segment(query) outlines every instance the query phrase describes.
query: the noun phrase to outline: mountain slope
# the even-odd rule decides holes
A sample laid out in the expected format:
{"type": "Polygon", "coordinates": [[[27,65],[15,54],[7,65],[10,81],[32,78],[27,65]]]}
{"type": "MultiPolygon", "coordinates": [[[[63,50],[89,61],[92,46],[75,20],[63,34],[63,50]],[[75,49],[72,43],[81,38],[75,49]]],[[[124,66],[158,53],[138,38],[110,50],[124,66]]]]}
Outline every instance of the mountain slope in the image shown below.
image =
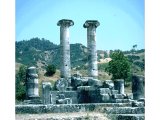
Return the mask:
{"type": "MultiPolygon", "coordinates": [[[[26,41],[20,41],[15,43],[16,45],[16,62],[19,63],[29,66],[33,65],[36,66],[41,64],[42,67],[47,65],[50,64],[55,64],[59,69],[60,65],[60,46],[58,45],[56,45],[49,41],[44,39],[34,38],[33,39],[26,41]]],[[[77,65],[81,65],[80,66],[86,63],[87,61],[87,54],[86,56],[87,49],[84,45],[80,44],[76,43],[78,44],[72,44],[70,45],[71,55],[71,63],[72,67],[76,67],[77,65]]]]}
{"type": "MultiPolygon", "coordinates": [[[[54,44],[48,40],[36,38],[32,38],[32,39],[25,41],[20,41],[15,43],[16,47],[16,62],[19,63],[23,64],[27,66],[33,66],[31,65],[38,67],[38,69],[44,70],[45,67],[49,64],[54,64],[59,70],[61,62],[60,61],[60,46],[54,44]]],[[[87,47],[79,43],[75,43],[77,44],[70,44],[70,48],[71,66],[72,69],[79,69],[86,70],[87,68],[87,47]]],[[[144,60],[145,62],[144,53],[144,49],[140,50],[134,51],[125,51],[123,52],[134,65],[134,71],[142,72],[140,73],[143,74],[144,74],[144,60]]],[[[104,70],[104,68],[106,65],[111,59],[107,57],[109,56],[107,51],[99,50],[97,50],[98,62],[99,66],[100,64],[99,70],[105,71],[104,70]]],[[[113,52],[115,51],[110,51],[113,52]]]]}

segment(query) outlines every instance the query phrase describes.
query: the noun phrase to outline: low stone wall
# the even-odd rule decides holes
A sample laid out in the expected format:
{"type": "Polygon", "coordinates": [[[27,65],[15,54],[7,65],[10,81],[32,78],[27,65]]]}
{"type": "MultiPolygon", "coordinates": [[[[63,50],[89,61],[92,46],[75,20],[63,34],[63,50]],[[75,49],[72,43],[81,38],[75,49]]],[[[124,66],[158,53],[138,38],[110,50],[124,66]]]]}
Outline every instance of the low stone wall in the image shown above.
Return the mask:
{"type": "Polygon", "coordinates": [[[110,114],[144,114],[145,112],[145,108],[143,107],[105,107],[107,108],[103,108],[102,111],[103,113],[110,114]]]}
{"type": "Polygon", "coordinates": [[[104,107],[130,107],[133,105],[130,103],[95,103],[91,104],[72,104],[66,105],[68,104],[54,105],[40,105],[42,104],[36,105],[16,105],[16,114],[22,114],[27,113],[32,114],[49,113],[57,113],[74,112],[81,112],[92,111],[99,110],[99,108],[104,107]]]}
{"type": "Polygon", "coordinates": [[[136,115],[117,115],[116,119],[119,120],[145,120],[145,118],[144,114],[140,115],[134,114],[136,115]]]}

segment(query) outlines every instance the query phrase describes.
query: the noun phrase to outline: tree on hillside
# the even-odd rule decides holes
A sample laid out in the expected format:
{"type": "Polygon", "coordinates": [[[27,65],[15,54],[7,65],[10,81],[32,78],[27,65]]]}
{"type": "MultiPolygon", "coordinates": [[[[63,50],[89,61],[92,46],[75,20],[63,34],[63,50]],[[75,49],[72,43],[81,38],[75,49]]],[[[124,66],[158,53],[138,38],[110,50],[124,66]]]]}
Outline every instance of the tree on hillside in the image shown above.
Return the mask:
{"type": "Polygon", "coordinates": [[[18,43],[16,40],[16,50],[19,51],[24,51],[22,52],[27,51],[31,48],[35,48],[35,49],[44,51],[49,50],[53,50],[53,49],[58,47],[56,46],[58,45],[54,44],[48,40],[43,38],[41,39],[37,37],[36,38],[32,38],[29,40],[18,41],[18,43]]]}
{"type": "Polygon", "coordinates": [[[137,44],[136,44],[132,46],[131,53],[134,54],[136,52],[137,44]]]}
{"type": "Polygon", "coordinates": [[[134,58],[136,51],[137,45],[133,45],[131,51],[131,57],[130,62],[132,63],[132,67],[131,65],[132,69],[131,68],[132,75],[136,70],[136,68],[134,64],[134,60],[135,56],[134,58]]]}
{"type": "Polygon", "coordinates": [[[26,74],[26,70],[27,68],[23,65],[21,65],[17,74],[16,75],[16,100],[24,100],[25,98],[26,89],[25,86],[26,74]]]}
{"type": "Polygon", "coordinates": [[[135,44],[134,46],[133,44],[133,49],[137,48],[137,44],[135,44]]]}
{"type": "Polygon", "coordinates": [[[128,57],[125,57],[122,51],[118,50],[115,51],[110,55],[112,60],[110,61],[107,68],[106,69],[107,72],[109,72],[109,74],[112,74],[112,78],[113,80],[116,79],[124,79],[125,82],[129,80],[131,74],[130,69],[130,63],[128,59],[126,58],[128,57]]]}
{"type": "Polygon", "coordinates": [[[56,72],[56,67],[53,65],[48,65],[46,69],[46,71],[45,75],[47,76],[51,76],[55,74],[56,72]]]}

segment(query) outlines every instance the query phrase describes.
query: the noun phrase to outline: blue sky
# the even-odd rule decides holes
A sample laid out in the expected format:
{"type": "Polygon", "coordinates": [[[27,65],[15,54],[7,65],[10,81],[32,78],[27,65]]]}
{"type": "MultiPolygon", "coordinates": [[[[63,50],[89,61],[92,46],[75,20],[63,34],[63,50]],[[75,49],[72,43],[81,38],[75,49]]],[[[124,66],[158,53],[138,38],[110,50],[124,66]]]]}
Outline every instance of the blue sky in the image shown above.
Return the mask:
{"type": "Polygon", "coordinates": [[[144,0],[16,0],[16,41],[24,40],[28,40],[31,38],[36,37],[43,38],[47,39],[56,44],[60,44],[60,29],[58,25],[57,27],[57,22],[62,19],[70,19],[74,21],[74,26],[70,27],[70,43],[83,43],[86,47],[87,41],[87,30],[82,26],[86,20],[99,20],[100,24],[96,31],[97,49],[102,50],[112,50],[117,49],[126,50],[130,50],[134,44],[137,44],[139,50],[140,49],[144,48],[144,0]]]}

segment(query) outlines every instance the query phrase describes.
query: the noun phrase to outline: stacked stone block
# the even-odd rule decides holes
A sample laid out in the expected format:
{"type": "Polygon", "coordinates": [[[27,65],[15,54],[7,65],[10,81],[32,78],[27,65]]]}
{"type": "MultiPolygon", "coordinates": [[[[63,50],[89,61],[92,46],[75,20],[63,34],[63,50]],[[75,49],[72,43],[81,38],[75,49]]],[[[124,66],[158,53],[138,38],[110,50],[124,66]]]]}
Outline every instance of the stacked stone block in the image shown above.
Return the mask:
{"type": "Polygon", "coordinates": [[[72,99],[70,98],[66,98],[64,94],[58,94],[56,97],[56,104],[72,104],[72,99]]]}
{"type": "Polygon", "coordinates": [[[118,79],[114,80],[114,87],[116,91],[117,89],[119,94],[124,94],[124,80],[122,79],[118,79]]]}
{"type": "Polygon", "coordinates": [[[111,90],[108,88],[100,88],[100,90],[101,102],[104,103],[110,102],[111,98],[111,90]]]}
{"type": "Polygon", "coordinates": [[[41,104],[42,102],[39,95],[39,87],[38,80],[38,76],[37,72],[36,67],[30,67],[27,69],[26,78],[26,99],[24,100],[24,104],[41,104]]]}
{"type": "Polygon", "coordinates": [[[50,82],[42,82],[42,94],[43,104],[51,104],[51,98],[50,91],[52,90],[52,86],[50,82]]]}
{"type": "Polygon", "coordinates": [[[78,95],[77,91],[66,91],[62,92],[58,91],[52,91],[50,92],[51,96],[51,101],[52,99],[51,103],[54,104],[77,104],[78,102],[78,95]]]}
{"type": "Polygon", "coordinates": [[[38,83],[38,77],[36,69],[36,67],[30,67],[27,69],[27,73],[26,78],[27,78],[26,83],[26,95],[27,99],[35,99],[39,97],[39,90],[38,86],[39,88],[38,83]]]}

